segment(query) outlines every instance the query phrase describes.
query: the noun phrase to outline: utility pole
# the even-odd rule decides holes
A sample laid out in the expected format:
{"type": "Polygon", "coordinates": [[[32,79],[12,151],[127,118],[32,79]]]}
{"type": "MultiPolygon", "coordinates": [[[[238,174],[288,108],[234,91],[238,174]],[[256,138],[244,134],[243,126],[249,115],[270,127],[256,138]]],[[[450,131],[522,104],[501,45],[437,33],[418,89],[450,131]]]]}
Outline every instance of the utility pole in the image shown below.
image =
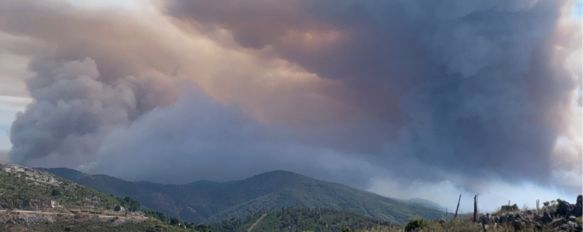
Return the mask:
{"type": "Polygon", "coordinates": [[[477,200],[478,194],[475,194],[474,199],[474,205],[473,218],[473,222],[477,222],[478,206],[477,200]]]}
{"type": "Polygon", "coordinates": [[[457,207],[456,205],[456,210],[454,215],[454,219],[457,218],[459,208],[461,199],[461,195],[460,193],[458,200],[457,207]]]}

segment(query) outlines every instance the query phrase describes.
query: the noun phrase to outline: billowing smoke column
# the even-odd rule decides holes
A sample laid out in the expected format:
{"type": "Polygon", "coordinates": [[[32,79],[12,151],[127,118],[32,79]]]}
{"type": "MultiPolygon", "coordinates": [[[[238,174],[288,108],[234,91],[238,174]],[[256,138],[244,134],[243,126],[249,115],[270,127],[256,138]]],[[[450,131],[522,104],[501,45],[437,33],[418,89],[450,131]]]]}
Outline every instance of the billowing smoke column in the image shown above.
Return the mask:
{"type": "Polygon", "coordinates": [[[28,69],[34,74],[25,80],[32,102],[23,113],[19,114],[11,129],[11,139],[13,146],[10,152],[10,158],[12,162],[34,166],[57,166],[78,167],[94,159],[103,138],[114,128],[126,126],[153,108],[174,102],[175,96],[173,82],[165,73],[160,60],[172,61],[168,57],[154,53],[161,53],[160,42],[143,35],[152,33],[143,28],[134,16],[130,14],[121,17],[119,12],[107,12],[110,18],[105,21],[103,11],[94,12],[87,9],[78,9],[63,2],[55,1],[40,2],[28,1],[5,1],[0,4],[0,29],[24,42],[17,43],[6,39],[0,46],[29,60],[28,69]],[[130,44],[119,44],[134,38],[142,38],[130,44]],[[30,16],[24,17],[21,12],[28,12],[30,16]],[[115,24],[107,20],[115,20],[115,24]]]}
{"type": "Polygon", "coordinates": [[[111,129],[126,125],[133,120],[154,107],[163,103],[164,96],[151,87],[159,83],[129,76],[117,79],[111,84],[105,83],[93,59],[87,58],[80,61],[72,61],[59,63],[51,60],[35,60],[29,68],[37,74],[28,80],[28,87],[31,95],[35,100],[24,113],[18,116],[12,127],[11,139],[14,144],[11,154],[12,161],[18,163],[27,163],[31,165],[59,165],[76,166],[82,164],[93,156],[101,144],[101,140],[111,129]],[[33,163],[37,158],[44,158],[42,163],[33,163]],[[155,102],[149,99],[157,99],[155,102]]]}
{"type": "MultiPolygon", "coordinates": [[[[104,18],[105,12],[77,12],[74,7],[60,3],[41,4],[30,1],[9,1],[0,3],[0,30],[40,42],[37,50],[20,52],[31,57],[30,71],[36,74],[26,82],[34,102],[14,122],[11,133],[13,145],[10,155],[13,162],[35,165],[82,167],[89,171],[108,173],[132,179],[182,182],[202,178],[231,179],[273,169],[287,169],[361,186],[373,177],[390,176],[403,180],[421,179],[428,181],[452,180],[467,189],[476,189],[483,180],[500,179],[510,182],[529,181],[544,185],[554,180],[557,170],[573,174],[580,181],[581,165],[563,167],[557,162],[581,164],[581,154],[571,153],[558,157],[556,152],[557,141],[569,128],[569,113],[579,73],[573,73],[564,67],[569,51],[580,51],[581,28],[562,28],[561,21],[566,1],[507,0],[493,1],[426,1],[406,0],[384,1],[312,1],[306,0],[224,1],[172,0],[147,11],[144,18],[116,14],[104,18]],[[16,13],[25,9],[38,20],[32,21],[16,13]],[[194,82],[197,87],[183,87],[194,82]]],[[[568,187],[580,188],[580,182],[568,187]]]]}

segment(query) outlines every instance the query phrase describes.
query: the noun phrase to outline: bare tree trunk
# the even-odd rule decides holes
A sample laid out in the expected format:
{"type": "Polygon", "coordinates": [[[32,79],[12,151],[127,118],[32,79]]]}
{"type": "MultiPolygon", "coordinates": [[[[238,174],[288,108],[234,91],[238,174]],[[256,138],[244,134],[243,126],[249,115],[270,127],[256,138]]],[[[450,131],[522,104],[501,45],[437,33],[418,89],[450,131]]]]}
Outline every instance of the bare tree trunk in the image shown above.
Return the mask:
{"type": "Polygon", "coordinates": [[[456,205],[456,210],[454,215],[454,219],[457,218],[459,207],[461,199],[461,195],[460,193],[458,200],[457,207],[456,205]]]}
{"type": "Polygon", "coordinates": [[[474,197],[474,205],[473,218],[473,222],[477,222],[478,206],[477,199],[478,195],[477,193],[474,197]]]}

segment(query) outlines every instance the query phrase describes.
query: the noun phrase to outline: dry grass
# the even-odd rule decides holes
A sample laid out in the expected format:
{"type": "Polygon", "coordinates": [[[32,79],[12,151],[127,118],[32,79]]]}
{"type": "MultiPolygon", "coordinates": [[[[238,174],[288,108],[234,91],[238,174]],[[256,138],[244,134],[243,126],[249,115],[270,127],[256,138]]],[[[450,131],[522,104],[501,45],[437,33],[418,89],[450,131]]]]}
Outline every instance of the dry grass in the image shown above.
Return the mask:
{"type": "MultiPolygon", "coordinates": [[[[452,220],[445,222],[432,221],[428,221],[426,226],[419,230],[416,231],[446,232],[471,232],[475,231],[510,232],[516,231],[512,225],[489,225],[483,228],[481,224],[474,223],[470,220],[464,219],[459,219],[457,220],[452,220]]],[[[360,232],[401,232],[405,231],[403,227],[380,227],[369,230],[364,230],[360,232]]],[[[534,228],[527,227],[520,230],[522,231],[539,231],[534,228]]],[[[544,228],[540,231],[554,231],[550,228],[544,228]]]]}

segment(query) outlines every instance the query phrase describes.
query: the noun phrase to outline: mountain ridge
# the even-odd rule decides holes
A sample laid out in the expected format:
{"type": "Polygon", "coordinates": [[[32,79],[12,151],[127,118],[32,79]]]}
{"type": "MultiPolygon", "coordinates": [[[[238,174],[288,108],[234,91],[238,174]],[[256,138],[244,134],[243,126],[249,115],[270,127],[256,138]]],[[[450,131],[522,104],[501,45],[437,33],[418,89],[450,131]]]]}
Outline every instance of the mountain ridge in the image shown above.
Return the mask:
{"type": "Polygon", "coordinates": [[[369,217],[401,224],[414,217],[436,218],[442,215],[441,211],[418,204],[410,204],[403,200],[395,199],[356,189],[341,184],[319,180],[289,171],[279,170],[271,171],[259,174],[243,179],[223,182],[207,181],[198,181],[185,184],[161,184],[150,182],[133,182],[105,175],[90,175],[75,170],[63,168],[45,169],[46,170],[60,176],[107,193],[119,196],[129,196],[141,202],[144,206],[184,220],[201,223],[212,223],[231,218],[240,218],[254,214],[258,212],[284,208],[323,208],[347,211],[369,217]]]}

